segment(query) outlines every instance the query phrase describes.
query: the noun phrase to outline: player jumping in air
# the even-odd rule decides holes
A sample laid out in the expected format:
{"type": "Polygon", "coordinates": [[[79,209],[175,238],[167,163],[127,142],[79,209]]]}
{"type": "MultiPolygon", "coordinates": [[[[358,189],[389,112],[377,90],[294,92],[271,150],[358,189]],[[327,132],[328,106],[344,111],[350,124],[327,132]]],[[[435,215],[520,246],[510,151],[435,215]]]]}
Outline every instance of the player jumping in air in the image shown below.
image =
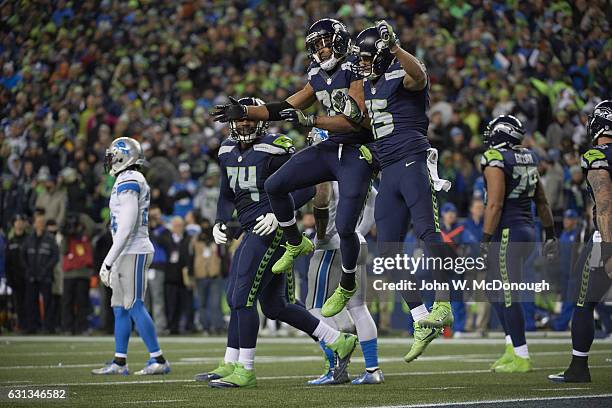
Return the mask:
{"type": "Polygon", "coordinates": [[[594,202],[593,215],[596,230],[591,240],[584,248],[578,263],[582,268],[579,283],[580,288],[573,314],[571,327],[572,341],[572,359],[569,367],[564,372],[547,377],[552,381],[571,383],[590,382],[591,378],[588,363],[588,356],[594,337],[594,322],[593,313],[596,305],[608,291],[612,282],[612,183],[611,179],[612,161],[612,101],[606,99],[596,106],[587,123],[587,133],[594,146],[582,156],[581,164],[586,174],[590,194],[594,202]]]}
{"type": "Polygon", "coordinates": [[[133,320],[140,335],[150,354],[150,358],[143,369],[134,374],[139,375],[166,374],[170,372],[170,364],[165,359],[159,346],[155,326],[143,302],[146,290],[148,269],[153,257],[154,249],[149,237],[148,222],[148,215],[150,199],[150,189],[143,175],[138,170],[145,160],[140,144],[132,138],[122,137],[113,141],[106,153],[105,168],[116,180],[111,193],[110,202],[111,221],[110,226],[113,238],[113,243],[103,263],[100,273],[101,282],[112,289],[111,305],[115,315],[115,355],[113,361],[103,368],[92,370],[92,374],[101,375],[128,375],[127,356],[128,346],[133,320]]]}
{"type": "MultiPolygon", "coordinates": [[[[489,123],[485,132],[484,141],[489,148],[484,154],[481,161],[486,187],[486,202],[481,253],[486,260],[489,271],[489,279],[501,280],[505,283],[513,282],[521,283],[528,259],[535,248],[536,235],[531,202],[535,202],[537,213],[540,218],[545,231],[545,240],[542,251],[544,256],[550,261],[558,255],[558,244],[554,233],[552,213],[547,201],[537,168],[539,159],[532,150],[520,146],[524,137],[525,132],[521,122],[513,116],[503,115],[496,118],[489,123]]],[[[524,316],[519,294],[513,293],[509,290],[499,294],[492,294],[492,305],[505,332],[506,346],[505,353],[490,367],[495,372],[514,373],[531,371],[531,364],[526,341],[524,316]]]]}
{"type": "MultiPolygon", "coordinates": [[[[355,274],[360,247],[355,229],[368,192],[372,173],[371,154],[365,146],[359,144],[371,140],[371,132],[364,130],[354,130],[346,118],[334,114],[331,102],[336,95],[348,93],[363,108],[363,82],[351,71],[352,57],[348,56],[350,49],[350,35],[343,24],[337,20],[326,18],[316,22],[310,27],[306,40],[306,46],[312,60],[308,73],[308,82],[303,89],[288,97],[285,101],[269,103],[262,106],[245,106],[232,99],[231,104],[216,107],[215,119],[223,122],[248,118],[252,120],[287,120],[309,127],[316,126],[320,128],[332,130],[327,140],[303,150],[296,154],[266,182],[265,189],[269,196],[272,209],[285,233],[287,242],[283,256],[273,265],[272,272],[278,273],[291,269],[294,259],[313,250],[312,242],[300,234],[294,215],[295,207],[289,195],[291,191],[329,181],[338,181],[339,195],[335,223],[340,242],[343,273],[335,295],[346,303],[356,291],[355,274]],[[306,115],[301,110],[312,106],[317,100],[323,105],[329,116],[306,115]],[[344,124],[348,131],[342,132],[332,132],[337,123],[344,124]]],[[[315,208],[315,216],[324,217],[327,208],[315,208]]],[[[323,317],[336,314],[323,309],[323,317]]]]}
{"type": "MultiPolygon", "coordinates": [[[[238,120],[230,122],[232,136],[222,144],[218,152],[221,169],[221,189],[213,235],[219,245],[227,242],[226,225],[235,210],[243,232],[243,238],[233,257],[227,294],[231,315],[225,360],[214,375],[208,377],[210,386],[215,388],[254,387],[256,383],[254,364],[257,336],[259,327],[258,300],[266,317],[284,322],[324,342],[337,355],[338,363],[335,369],[340,374],[345,370],[358,341],[356,336],[339,332],[313,316],[302,306],[287,302],[285,274],[272,274],[272,266],[282,255],[281,243],[283,232],[270,208],[270,201],[264,187],[265,182],[275,171],[289,160],[294,151],[292,141],[288,137],[276,134],[267,134],[267,121],[238,120]],[[224,375],[214,380],[220,374],[224,375]]],[[[296,202],[297,208],[314,196],[314,187],[294,192],[290,199],[296,202]]],[[[263,102],[255,98],[243,98],[238,102],[243,106],[264,106],[263,102]]]]}
{"type": "MultiPolygon", "coordinates": [[[[375,141],[369,145],[381,168],[381,178],[375,212],[377,235],[381,257],[391,257],[403,252],[403,242],[411,220],[418,239],[423,240],[430,255],[444,256],[438,218],[436,189],[443,184],[437,180],[437,170],[428,169],[437,165],[428,161],[429,143],[427,139],[428,118],[426,113],[429,103],[427,74],[423,64],[400,46],[391,26],[383,20],[373,27],[367,28],[357,36],[355,50],[360,60],[354,67],[360,77],[365,78],[363,82],[367,116],[363,115],[358,103],[349,96],[336,95],[332,103],[336,111],[342,113],[354,124],[371,127],[375,141]]],[[[452,325],[453,318],[449,302],[435,302],[431,314],[423,303],[418,292],[402,293],[410,309],[414,322],[414,343],[405,358],[406,363],[412,361],[422,354],[429,343],[441,334],[443,326],[452,325]]],[[[336,313],[344,307],[346,301],[335,294],[325,303],[324,308],[336,313]]]]}
{"type": "MultiPolygon", "coordinates": [[[[372,188],[366,201],[357,230],[361,248],[357,264],[356,278],[358,279],[357,291],[347,305],[348,313],[341,313],[331,318],[322,318],[321,309],[324,301],[338,285],[342,275],[339,239],[335,225],[336,210],[339,197],[338,182],[328,182],[318,185],[314,201],[315,208],[328,208],[327,217],[316,217],[316,228],[317,232],[315,244],[316,249],[311,259],[308,274],[308,293],[306,304],[311,313],[337,328],[349,325],[352,317],[364,356],[366,369],[360,376],[352,380],[352,384],[378,384],[384,382],[384,375],[378,366],[377,327],[365,303],[366,283],[366,264],[368,249],[364,236],[368,234],[374,223],[374,204],[376,197],[376,190],[372,188]]],[[[334,377],[335,356],[322,341],[320,344],[326,356],[326,371],[318,378],[308,382],[312,385],[324,385],[344,383],[350,381],[347,371],[342,378],[334,377]]],[[[313,145],[320,141],[321,137],[327,138],[327,132],[314,127],[309,138],[313,145]]]]}

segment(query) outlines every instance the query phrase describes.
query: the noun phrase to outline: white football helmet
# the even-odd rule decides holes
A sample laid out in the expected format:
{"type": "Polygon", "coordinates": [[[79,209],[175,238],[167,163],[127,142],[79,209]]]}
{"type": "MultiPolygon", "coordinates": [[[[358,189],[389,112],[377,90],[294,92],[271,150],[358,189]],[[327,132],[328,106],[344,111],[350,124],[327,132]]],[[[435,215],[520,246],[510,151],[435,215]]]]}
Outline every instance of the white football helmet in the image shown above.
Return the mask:
{"type": "Polygon", "coordinates": [[[144,164],[144,156],[142,148],[139,142],[134,139],[127,137],[122,137],[114,140],[106,151],[105,160],[105,170],[113,176],[115,176],[122,171],[132,166],[140,166],[144,164]]]}

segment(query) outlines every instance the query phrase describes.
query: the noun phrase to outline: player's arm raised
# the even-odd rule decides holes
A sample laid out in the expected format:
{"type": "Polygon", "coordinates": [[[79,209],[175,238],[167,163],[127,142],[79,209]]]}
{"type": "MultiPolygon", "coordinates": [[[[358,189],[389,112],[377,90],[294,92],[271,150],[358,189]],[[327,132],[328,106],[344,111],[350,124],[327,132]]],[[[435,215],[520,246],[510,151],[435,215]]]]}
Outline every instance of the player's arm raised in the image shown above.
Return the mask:
{"type": "Polygon", "coordinates": [[[483,237],[483,241],[487,242],[490,241],[498,226],[500,221],[504,203],[505,191],[505,186],[504,173],[502,169],[494,167],[486,167],[484,171],[484,175],[487,185],[487,202],[484,215],[483,237]]]}
{"type": "Polygon", "coordinates": [[[275,121],[284,120],[285,118],[281,117],[280,112],[289,109],[295,109],[299,110],[309,108],[316,100],[316,96],[314,90],[308,82],[302,89],[290,96],[284,101],[267,103],[261,106],[246,106],[239,104],[235,98],[230,97],[230,103],[223,105],[217,105],[211,114],[214,117],[215,121],[224,122],[247,119],[261,121],[275,121]]]}
{"type": "Polygon", "coordinates": [[[612,238],[612,184],[609,173],[607,169],[602,169],[598,170],[589,170],[587,177],[593,191],[596,206],[597,226],[602,239],[602,256],[606,273],[612,280],[612,258],[611,254],[612,238]]]}
{"type": "Polygon", "coordinates": [[[425,66],[422,62],[401,47],[398,39],[391,25],[384,20],[375,23],[382,40],[389,48],[389,51],[397,58],[406,73],[403,80],[403,84],[405,89],[413,91],[418,91],[424,89],[427,84],[427,76],[425,66]]]}
{"type": "Polygon", "coordinates": [[[536,210],[545,232],[545,238],[542,250],[543,255],[550,261],[553,261],[558,255],[559,249],[554,230],[554,221],[552,211],[546,197],[541,180],[538,180],[535,192],[535,198],[536,210]]]}

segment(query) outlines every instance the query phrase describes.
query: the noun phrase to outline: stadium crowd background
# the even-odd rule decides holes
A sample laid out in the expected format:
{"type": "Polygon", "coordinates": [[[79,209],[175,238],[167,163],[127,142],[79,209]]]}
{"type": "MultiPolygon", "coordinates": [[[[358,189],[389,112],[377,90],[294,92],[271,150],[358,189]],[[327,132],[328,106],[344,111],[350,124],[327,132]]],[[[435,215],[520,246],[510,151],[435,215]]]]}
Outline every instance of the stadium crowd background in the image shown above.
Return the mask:
{"type": "MultiPolygon", "coordinates": [[[[346,23],[353,35],[382,17],[397,27],[404,47],[426,62],[431,83],[429,140],[440,150],[440,176],[454,182],[451,192],[442,198],[445,238],[464,245],[480,240],[483,184],[478,164],[484,126],[497,114],[513,114],[524,122],[528,135],[525,143],[539,153],[544,185],[558,224],[557,232],[571,242],[591,225],[586,187],[579,165],[579,155],[588,144],[585,127],[587,115],[598,101],[611,96],[612,50],[606,0],[536,1],[441,0],[437,1],[191,1],[67,1],[0,1],[0,164],[2,168],[1,202],[0,321],[3,330],[31,333],[56,331],[82,333],[96,326],[112,330],[112,313],[108,313],[108,289],[97,288],[95,277],[110,241],[107,204],[113,179],[103,172],[104,151],[114,137],[129,136],[141,141],[149,165],[145,172],[152,189],[151,230],[157,253],[148,282],[157,329],[174,333],[204,329],[211,332],[223,331],[221,312],[223,282],[230,256],[212,242],[210,232],[218,195],[216,152],[229,127],[213,122],[208,113],[215,104],[226,102],[228,96],[256,96],[267,101],[282,100],[303,86],[308,57],[304,50],[304,35],[310,24],[321,17],[335,17],[346,23]]],[[[302,147],[306,131],[275,122],[271,130],[285,132],[302,147]]],[[[482,314],[457,330],[487,330],[488,316],[482,314]]],[[[382,330],[392,327],[382,302],[374,310],[382,330]]],[[[313,216],[304,211],[304,227],[311,232],[313,216]]],[[[304,279],[306,260],[296,267],[304,279]]],[[[375,242],[375,230],[368,239],[375,242]]]]}

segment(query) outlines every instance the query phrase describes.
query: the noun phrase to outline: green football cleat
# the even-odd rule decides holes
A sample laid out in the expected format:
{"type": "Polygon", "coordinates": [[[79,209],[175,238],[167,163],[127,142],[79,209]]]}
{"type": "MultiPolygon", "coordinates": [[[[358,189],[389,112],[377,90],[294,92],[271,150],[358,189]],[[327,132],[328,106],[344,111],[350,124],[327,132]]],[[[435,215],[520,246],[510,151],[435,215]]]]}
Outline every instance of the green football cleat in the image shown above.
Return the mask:
{"type": "Polygon", "coordinates": [[[439,328],[448,327],[453,324],[454,319],[451,308],[450,302],[439,302],[435,301],[431,313],[425,318],[419,322],[420,326],[427,328],[439,328]]]}
{"type": "Polygon", "coordinates": [[[296,258],[302,255],[308,254],[314,250],[314,246],[310,239],[303,235],[302,240],[299,244],[295,246],[288,243],[284,245],[285,251],[279,260],[278,259],[272,267],[272,272],[275,274],[280,274],[292,269],[293,263],[296,258]]]}
{"type": "Polygon", "coordinates": [[[515,355],[512,360],[512,361],[506,364],[495,367],[494,372],[497,373],[524,373],[528,372],[532,370],[531,360],[528,357],[527,359],[519,357],[515,355]]]}
{"type": "Polygon", "coordinates": [[[207,382],[229,376],[229,375],[233,373],[235,367],[235,363],[229,362],[231,363],[225,363],[223,359],[217,368],[209,372],[205,373],[196,374],[195,379],[196,381],[200,381],[207,382]]]}
{"type": "Polygon", "coordinates": [[[255,370],[249,370],[245,369],[241,363],[235,363],[235,367],[233,373],[223,378],[211,381],[208,383],[210,387],[217,388],[251,388],[256,387],[257,383],[255,374],[255,370]]]}
{"type": "Polygon", "coordinates": [[[490,369],[494,372],[496,367],[507,364],[511,362],[515,356],[514,350],[512,344],[506,344],[505,349],[505,351],[503,355],[493,363],[491,364],[490,369]]]}
{"type": "Polygon", "coordinates": [[[408,363],[418,358],[424,351],[427,347],[435,338],[439,337],[442,332],[442,328],[426,328],[415,322],[413,326],[414,328],[414,340],[410,350],[404,357],[404,360],[408,363]]]}
{"type": "Polygon", "coordinates": [[[339,285],[335,290],[333,294],[326,300],[321,310],[322,316],[326,317],[330,317],[334,316],[342,311],[345,307],[351,298],[357,291],[357,284],[352,291],[347,290],[343,288],[339,285]]]}
{"type": "Polygon", "coordinates": [[[346,372],[351,356],[355,349],[358,342],[357,336],[346,333],[340,333],[339,338],[331,344],[326,345],[337,355],[337,361],[333,376],[335,381],[340,381],[346,372]]]}

